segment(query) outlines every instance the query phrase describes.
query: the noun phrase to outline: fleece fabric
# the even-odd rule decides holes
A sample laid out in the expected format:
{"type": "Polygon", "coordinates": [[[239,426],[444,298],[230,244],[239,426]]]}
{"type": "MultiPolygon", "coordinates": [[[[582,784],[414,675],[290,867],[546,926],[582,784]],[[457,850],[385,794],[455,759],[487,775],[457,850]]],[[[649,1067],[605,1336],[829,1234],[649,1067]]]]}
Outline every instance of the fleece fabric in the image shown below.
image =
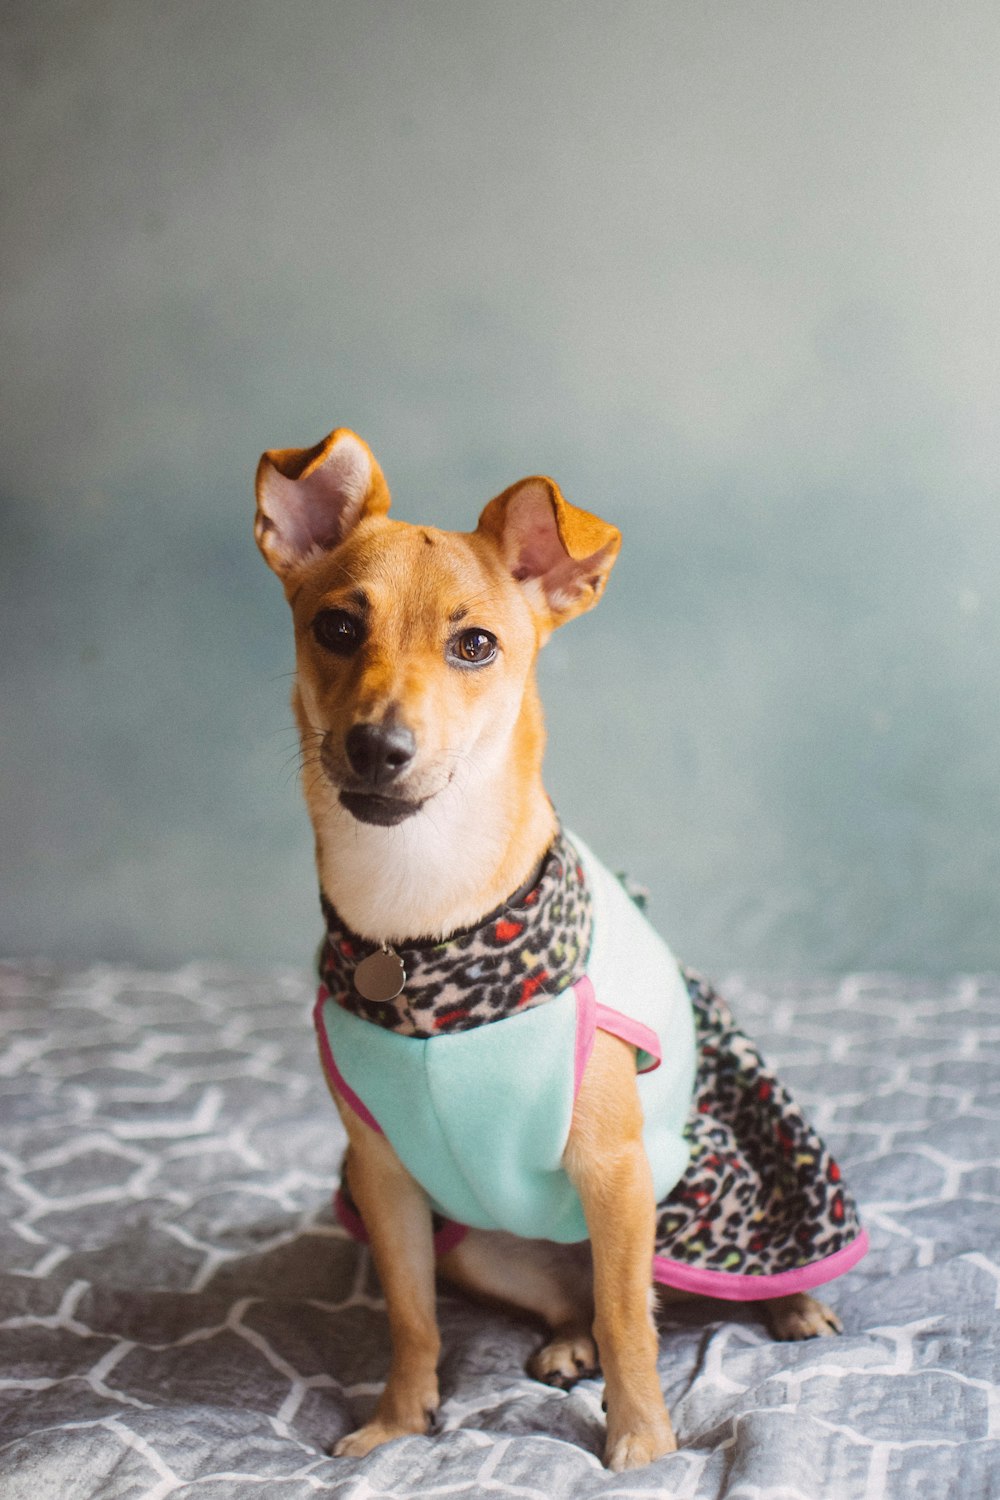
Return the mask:
{"type": "Polygon", "coordinates": [[[588,1236],[581,1203],[561,1163],[570,1127],[578,1066],[592,1042],[594,1026],[633,1036],[632,1022],[650,1033],[649,1048],[637,1050],[638,1084],[646,1124],[644,1136],[658,1202],[666,1197],[685,1172],[690,1150],[684,1134],[696,1073],[694,1023],[687,990],[674,957],[614,878],[575,836],[573,840],[593,901],[593,933],[586,980],[531,1009],[473,1029],[424,1038],[383,1030],[324,997],[316,1015],[327,1061],[386,1134],[404,1165],[426,1190],[438,1214],[466,1225],[571,1243],[588,1236]],[[597,1011],[591,996],[615,995],[615,1005],[597,1011]]]}
{"type": "MultiPolygon", "coordinates": [[[[321,987],[315,1014],[324,1066],[333,1084],[368,1123],[386,1133],[401,1159],[432,1200],[439,1254],[458,1241],[470,1226],[559,1241],[577,1241],[587,1236],[582,1207],[561,1162],[571,1123],[573,1104],[598,1028],[619,1035],[634,1045],[644,1128],[657,1205],[653,1277],[668,1285],[717,1297],[750,1300],[808,1290],[842,1273],[863,1257],[868,1243],[839,1167],[800,1109],[710,985],[678,964],[621,885],[579,840],[560,836],[574,901],[592,906],[592,935],[585,973],[570,985],[564,974],[551,974],[552,991],[531,991],[531,1009],[515,1008],[469,1029],[415,1037],[405,1004],[388,1029],[350,1011],[321,987]]],[[[364,1227],[345,1183],[336,1200],[340,1217],[351,1231],[364,1237],[364,1227]]],[[[463,1028],[476,1006],[468,1014],[431,1023],[463,1028]]]]}

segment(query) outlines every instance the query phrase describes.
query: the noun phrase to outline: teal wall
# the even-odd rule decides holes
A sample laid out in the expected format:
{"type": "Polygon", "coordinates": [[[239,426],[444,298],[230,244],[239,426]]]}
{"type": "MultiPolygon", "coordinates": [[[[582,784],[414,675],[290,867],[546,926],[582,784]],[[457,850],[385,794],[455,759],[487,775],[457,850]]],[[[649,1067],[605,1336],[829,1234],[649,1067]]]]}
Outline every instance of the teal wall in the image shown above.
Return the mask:
{"type": "Polygon", "coordinates": [[[692,0],[321,0],[105,0],[7,6],[3,26],[3,336],[0,951],[174,962],[192,956],[299,961],[317,936],[310,840],[293,773],[287,608],[250,538],[252,471],[262,447],[310,443],[336,423],[355,427],[381,457],[401,517],[466,527],[491,495],[527,471],[551,471],[571,499],[622,524],[626,549],[601,608],[553,640],[542,673],[551,731],[548,783],[568,823],[654,889],[653,912],[681,955],[711,971],[889,968],[929,972],[1000,965],[998,640],[1000,304],[1000,14],[993,0],[696,3],[692,0]]]}

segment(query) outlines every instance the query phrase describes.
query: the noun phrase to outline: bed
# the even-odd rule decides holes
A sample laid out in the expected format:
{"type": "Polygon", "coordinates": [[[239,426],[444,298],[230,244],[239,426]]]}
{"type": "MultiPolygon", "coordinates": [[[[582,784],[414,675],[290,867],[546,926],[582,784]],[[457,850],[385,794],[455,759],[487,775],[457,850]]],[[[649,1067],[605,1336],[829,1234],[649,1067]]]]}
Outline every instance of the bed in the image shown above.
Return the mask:
{"type": "Polygon", "coordinates": [[[540,1334],[518,1318],[441,1295],[443,1405],[436,1434],[400,1440],[356,1462],[328,1457],[327,1446],[371,1412],[387,1362],[387,1329],[368,1253],[336,1225],[329,1206],[344,1140],[316,1062],[308,976],[195,965],[168,973],[30,964],[1,965],[0,1150],[4,1215],[0,1318],[0,1492],[6,1500],[207,1500],[488,1495],[532,1500],[659,1495],[704,1500],[793,1500],[1000,1495],[1000,1071],[1000,981],[970,978],[921,983],[888,976],[759,984],[733,976],[719,986],[841,1159],[872,1241],[870,1255],[826,1292],[846,1326],[843,1338],[775,1345],[752,1310],[703,1301],[661,1313],[660,1372],[681,1448],[646,1471],[615,1477],[602,1468],[601,1382],[588,1379],[566,1394],[531,1381],[524,1368],[540,1334]]]}

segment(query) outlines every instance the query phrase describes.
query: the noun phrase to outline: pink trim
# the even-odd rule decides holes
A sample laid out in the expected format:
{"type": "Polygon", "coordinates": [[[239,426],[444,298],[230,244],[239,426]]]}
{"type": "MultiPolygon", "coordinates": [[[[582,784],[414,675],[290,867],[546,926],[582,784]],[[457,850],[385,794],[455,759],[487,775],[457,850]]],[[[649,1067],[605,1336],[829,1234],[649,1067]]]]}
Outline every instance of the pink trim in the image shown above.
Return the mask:
{"type": "MultiPolygon", "coordinates": [[[[860,1261],[870,1248],[867,1232],[862,1229],[856,1239],[836,1253],[808,1266],[768,1276],[739,1275],[698,1268],[660,1256],[653,1257],[653,1279],[668,1286],[721,1300],[748,1302],[784,1296],[812,1289],[834,1279],[849,1270],[860,1261]]],[[[348,1205],[339,1187],[334,1197],[334,1208],[339,1221],[353,1238],[368,1244],[368,1236],[362,1218],[348,1205]]],[[[440,1258],[458,1245],[468,1233],[468,1227],[447,1219],[434,1237],[435,1254],[440,1258]]]]}
{"type": "Polygon", "coordinates": [[[434,1240],[435,1255],[442,1257],[464,1240],[469,1232],[469,1227],[454,1221],[446,1219],[440,1230],[435,1233],[434,1240]]]}
{"type": "Polygon", "coordinates": [[[364,1223],[361,1217],[347,1202],[339,1186],[333,1195],[333,1205],[335,1214],[340,1223],[354,1239],[367,1244],[369,1239],[364,1223]]]}
{"type": "Polygon", "coordinates": [[[596,1028],[620,1038],[653,1057],[653,1064],[638,1070],[642,1073],[653,1071],[660,1066],[662,1059],[662,1048],[657,1034],[650,1028],[638,1021],[598,1002],[596,1006],[596,1028]]]}
{"type": "Polygon", "coordinates": [[[320,985],[313,1014],[323,1066],[327,1077],[350,1108],[368,1125],[378,1133],[383,1133],[377,1121],[361,1100],[345,1081],[335,1062],[325,1027],[322,1021],[322,1007],[330,997],[329,992],[325,985],[320,985]]]}
{"type": "Polygon", "coordinates": [[[574,1100],[577,1096],[592,1050],[595,1036],[597,1005],[593,987],[589,979],[585,974],[573,987],[577,1008],[577,1021],[574,1056],[574,1100]]]}
{"type": "Polygon", "coordinates": [[[856,1239],[832,1255],[806,1266],[768,1276],[740,1275],[694,1267],[660,1256],[653,1257],[653,1280],[675,1288],[723,1300],[752,1301],[784,1296],[812,1289],[846,1272],[861,1260],[870,1247],[867,1232],[862,1229],[856,1239]]]}
{"type": "MultiPolygon", "coordinates": [[[[334,1211],[341,1224],[353,1238],[364,1244],[369,1244],[369,1237],[362,1218],[347,1202],[339,1186],[334,1195],[333,1202],[334,1211]]],[[[437,1257],[442,1257],[461,1243],[469,1232],[468,1227],[452,1220],[445,1220],[441,1228],[434,1234],[434,1250],[437,1257]]]]}
{"type": "Polygon", "coordinates": [[[577,1024],[574,1057],[574,1099],[578,1093],[593,1047],[596,1030],[601,1030],[618,1037],[653,1057],[653,1063],[639,1070],[643,1073],[652,1071],[659,1067],[662,1059],[662,1048],[657,1034],[642,1023],[598,1002],[590,978],[585,975],[573,986],[577,1007],[577,1024]]]}
{"type": "MultiPolygon", "coordinates": [[[[812,1289],[836,1278],[856,1265],[870,1249],[867,1232],[862,1229],[857,1238],[838,1252],[808,1266],[768,1276],[739,1275],[697,1268],[659,1256],[653,1257],[653,1279],[675,1288],[721,1300],[746,1302],[784,1296],[812,1289]]],[[[368,1237],[362,1218],[349,1206],[339,1187],[334,1196],[334,1209],[341,1224],[355,1239],[368,1244],[368,1237]]],[[[435,1254],[440,1258],[458,1245],[468,1233],[468,1227],[447,1219],[434,1237],[435,1254]]]]}

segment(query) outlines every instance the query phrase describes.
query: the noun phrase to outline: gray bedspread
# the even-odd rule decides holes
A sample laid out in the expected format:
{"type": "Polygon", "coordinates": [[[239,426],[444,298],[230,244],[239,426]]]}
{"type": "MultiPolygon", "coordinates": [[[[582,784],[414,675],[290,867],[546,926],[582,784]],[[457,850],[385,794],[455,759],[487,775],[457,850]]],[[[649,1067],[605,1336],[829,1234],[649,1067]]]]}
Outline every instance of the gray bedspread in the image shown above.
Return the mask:
{"type": "Polygon", "coordinates": [[[566,1395],[530,1381],[523,1368],[539,1334],[517,1319],[442,1295],[441,1432],[396,1442],[360,1461],[334,1460],[324,1450],[371,1411],[388,1359],[384,1310],[367,1254],[335,1227],[328,1207],[343,1137],[316,1065],[307,978],[286,972],[263,977],[203,966],[167,973],[9,965],[0,970],[4,1047],[0,1060],[0,1161],[4,1170],[0,1331],[0,1493],[4,1500],[126,1500],[424,1496],[565,1497],[654,1495],[735,1500],[797,1500],[1000,1495],[1000,1073],[1000,983],[966,979],[924,985],[887,977],[758,986],[735,980],[719,986],[840,1155],[873,1241],[869,1257],[827,1291],[846,1327],[844,1337],[795,1345],[772,1344],[753,1311],[707,1302],[662,1316],[660,1370],[681,1450],[641,1473],[614,1477],[601,1468],[601,1383],[589,1380],[566,1395]]]}

